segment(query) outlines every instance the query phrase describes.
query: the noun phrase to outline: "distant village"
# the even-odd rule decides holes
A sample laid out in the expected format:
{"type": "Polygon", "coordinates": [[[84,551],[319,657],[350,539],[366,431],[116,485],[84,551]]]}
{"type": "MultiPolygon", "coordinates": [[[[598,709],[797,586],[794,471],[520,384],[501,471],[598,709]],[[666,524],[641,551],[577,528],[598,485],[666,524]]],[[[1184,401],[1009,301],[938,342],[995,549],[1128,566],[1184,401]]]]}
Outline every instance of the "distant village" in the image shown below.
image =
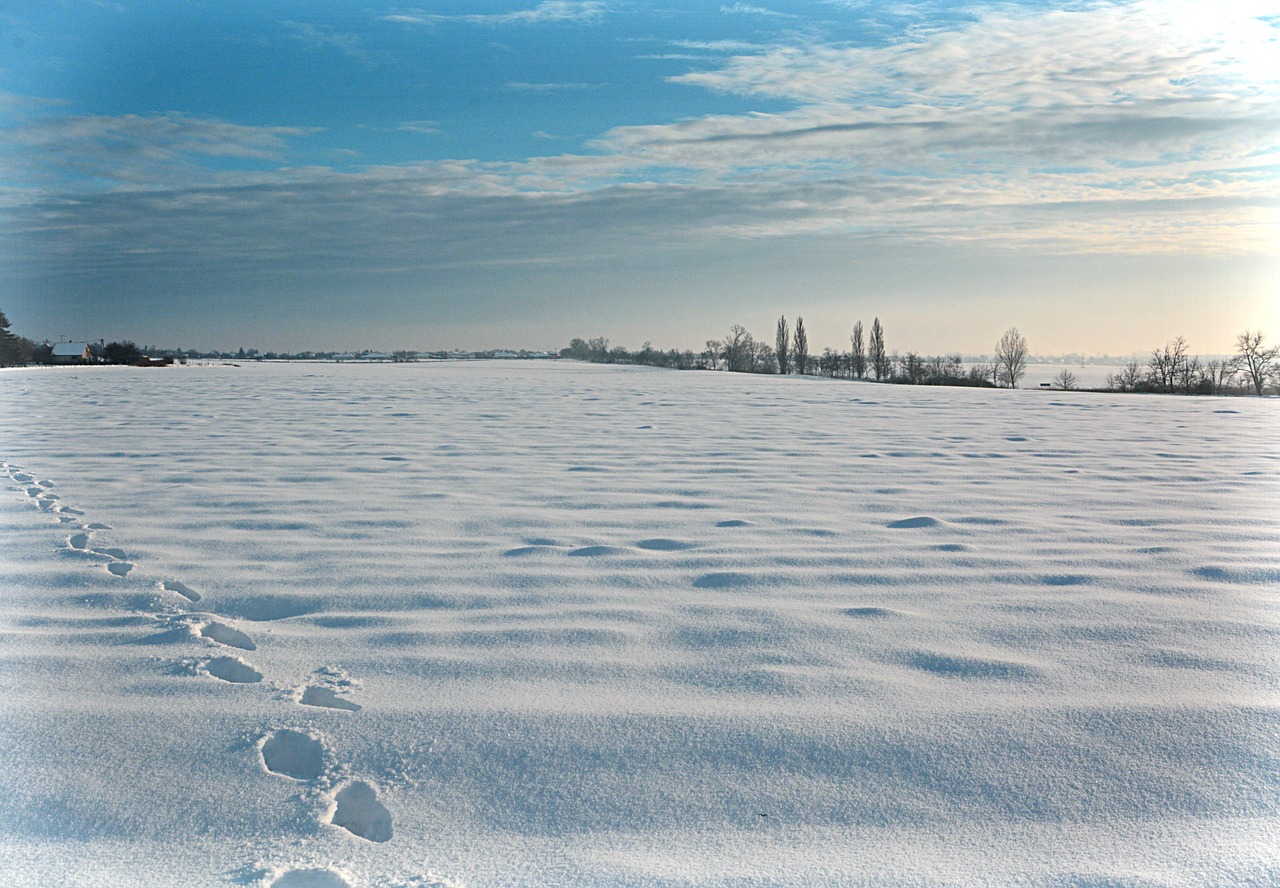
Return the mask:
{"type": "Polygon", "coordinates": [[[182,365],[204,361],[234,362],[239,361],[296,361],[368,363],[399,363],[448,360],[555,359],[561,357],[554,352],[503,349],[484,351],[406,351],[384,352],[368,350],[340,352],[312,352],[288,353],[241,349],[235,352],[164,349],[127,343],[99,341],[48,342],[36,344],[25,355],[15,355],[16,360],[3,362],[21,365],[87,365],[104,364],[127,365],[138,367],[182,365]]]}

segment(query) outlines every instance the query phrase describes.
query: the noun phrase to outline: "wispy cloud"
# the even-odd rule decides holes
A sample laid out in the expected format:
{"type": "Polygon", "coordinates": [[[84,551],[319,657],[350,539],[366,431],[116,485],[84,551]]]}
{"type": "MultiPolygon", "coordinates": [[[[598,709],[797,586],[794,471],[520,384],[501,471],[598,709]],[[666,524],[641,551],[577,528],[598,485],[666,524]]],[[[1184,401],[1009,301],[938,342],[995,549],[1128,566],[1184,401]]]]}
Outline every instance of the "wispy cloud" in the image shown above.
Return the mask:
{"type": "Polygon", "coordinates": [[[171,113],[158,115],[43,115],[0,129],[0,157],[6,157],[6,166],[33,181],[63,188],[98,190],[125,187],[154,187],[189,181],[192,171],[212,162],[231,160],[257,160],[269,165],[283,160],[289,143],[316,130],[296,127],[256,127],[171,113]]]}
{"type": "Polygon", "coordinates": [[[504,13],[431,13],[414,10],[402,10],[382,16],[383,21],[414,25],[428,25],[449,22],[458,22],[484,25],[529,24],[544,22],[591,22],[600,19],[606,11],[606,3],[599,0],[544,0],[535,7],[504,13]]]}
{"type": "Polygon", "coordinates": [[[716,40],[673,40],[669,44],[681,49],[698,50],[721,53],[730,53],[760,51],[768,48],[763,44],[737,40],[724,39],[716,40]]]}
{"type": "Polygon", "coordinates": [[[794,15],[775,11],[763,7],[741,3],[736,3],[732,5],[722,5],[719,10],[722,14],[745,15],[751,15],[788,18],[797,18],[794,15]]]}
{"type": "Polygon", "coordinates": [[[549,82],[545,83],[525,82],[509,82],[503,85],[505,89],[518,92],[545,93],[563,91],[587,90],[600,88],[603,84],[578,82],[549,82]]]}
{"type": "Polygon", "coordinates": [[[356,34],[336,30],[331,27],[287,20],[280,23],[290,38],[314,48],[323,49],[334,49],[351,58],[366,62],[371,58],[364,46],[362,39],[356,34]]]}
{"type": "Polygon", "coordinates": [[[395,127],[396,131],[409,132],[426,135],[431,135],[438,134],[440,131],[438,122],[433,120],[416,120],[402,122],[395,127]]]}

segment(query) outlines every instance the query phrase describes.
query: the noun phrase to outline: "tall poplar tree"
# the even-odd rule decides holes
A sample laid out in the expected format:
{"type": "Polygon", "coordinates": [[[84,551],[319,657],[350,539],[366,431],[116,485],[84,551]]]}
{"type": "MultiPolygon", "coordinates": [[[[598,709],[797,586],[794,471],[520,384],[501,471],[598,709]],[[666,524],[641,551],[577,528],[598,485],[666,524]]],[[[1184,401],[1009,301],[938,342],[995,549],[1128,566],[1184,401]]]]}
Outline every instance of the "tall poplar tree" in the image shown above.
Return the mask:
{"type": "Polygon", "coordinates": [[[775,344],[776,356],[780,375],[787,375],[790,371],[790,331],[785,316],[781,316],[778,321],[776,331],[775,344]]]}
{"type": "Polygon", "coordinates": [[[803,318],[798,316],[794,332],[792,352],[797,373],[805,376],[809,359],[809,353],[807,335],[803,322],[803,318]]]}
{"type": "Polygon", "coordinates": [[[854,325],[851,336],[851,371],[856,378],[861,379],[865,377],[866,369],[866,356],[864,342],[862,321],[858,320],[854,325]]]}
{"type": "Polygon", "coordinates": [[[881,381],[890,375],[889,361],[885,349],[882,324],[877,316],[873,322],[870,333],[869,350],[869,359],[871,367],[877,381],[881,381]]]}

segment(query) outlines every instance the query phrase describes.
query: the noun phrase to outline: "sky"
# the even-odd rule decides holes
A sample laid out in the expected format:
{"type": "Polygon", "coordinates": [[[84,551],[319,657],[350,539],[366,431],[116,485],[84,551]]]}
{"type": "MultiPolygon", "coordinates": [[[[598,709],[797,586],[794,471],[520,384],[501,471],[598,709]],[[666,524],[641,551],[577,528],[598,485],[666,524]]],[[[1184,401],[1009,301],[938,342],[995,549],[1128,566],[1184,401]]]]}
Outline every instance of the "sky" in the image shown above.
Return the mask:
{"type": "Polygon", "coordinates": [[[1006,327],[1018,326],[1035,354],[1139,354],[1182,334],[1196,354],[1229,353],[1237,332],[1261,328],[1280,342],[1280,16],[1273,2],[1172,0],[986,2],[833,0],[746,3],[621,0],[3,0],[0,4],[0,305],[17,332],[35,339],[128,339],[161,347],[303,349],[561,348],[572,337],[608,336],[615,345],[700,348],[736,323],[769,340],[778,315],[803,316],[813,347],[846,347],[853,322],[881,318],[890,351],[989,353],[1006,327]]]}

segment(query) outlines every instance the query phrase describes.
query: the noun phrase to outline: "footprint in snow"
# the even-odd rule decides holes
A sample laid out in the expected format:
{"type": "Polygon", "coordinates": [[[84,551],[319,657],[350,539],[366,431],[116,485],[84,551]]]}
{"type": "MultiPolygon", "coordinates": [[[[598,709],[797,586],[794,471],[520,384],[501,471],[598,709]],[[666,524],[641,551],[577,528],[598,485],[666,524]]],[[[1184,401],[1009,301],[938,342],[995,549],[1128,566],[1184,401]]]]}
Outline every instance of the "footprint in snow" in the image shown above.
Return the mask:
{"type": "Polygon", "coordinates": [[[279,729],[264,736],[257,746],[264,768],[274,774],[304,781],[317,779],[324,770],[324,747],[317,737],[290,729],[279,729]]]}
{"type": "Polygon", "coordinates": [[[170,580],[165,580],[161,585],[164,590],[175,593],[185,598],[192,603],[200,600],[201,596],[183,583],[178,581],[170,580]]]}
{"type": "Polygon", "coordinates": [[[241,658],[233,656],[222,656],[209,659],[202,664],[203,670],[211,676],[230,683],[255,683],[262,680],[263,675],[252,666],[241,658]]]}
{"type": "Polygon", "coordinates": [[[392,836],[392,819],[389,811],[378,801],[376,788],[364,781],[355,781],[343,787],[333,796],[333,809],[327,821],[341,827],[357,836],[373,842],[387,842],[392,836]]]}
{"type": "Polygon", "coordinates": [[[298,702],[303,705],[353,712],[360,711],[362,706],[354,702],[341,697],[333,688],[312,685],[304,688],[298,702]]]}
{"type": "Polygon", "coordinates": [[[210,621],[199,628],[199,635],[222,645],[249,651],[256,651],[256,645],[246,633],[227,625],[214,621],[210,621]]]}
{"type": "Polygon", "coordinates": [[[326,868],[302,868],[288,871],[280,875],[270,883],[270,888],[351,888],[351,884],[337,871],[326,868]]]}
{"type": "Polygon", "coordinates": [[[106,565],[106,569],[113,575],[119,577],[125,577],[133,568],[133,564],[126,561],[116,561],[106,565]]]}
{"type": "Polygon", "coordinates": [[[117,560],[122,561],[126,559],[126,554],[121,548],[93,548],[91,551],[96,554],[111,558],[117,560]]]}
{"type": "Polygon", "coordinates": [[[73,549],[80,550],[84,550],[88,547],[89,534],[82,532],[71,535],[68,539],[68,546],[73,549]]]}
{"type": "Polygon", "coordinates": [[[310,683],[304,686],[297,700],[302,705],[352,712],[359,711],[364,707],[340,695],[359,686],[340,668],[332,666],[324,666],[314,672],[310,683]]]}

